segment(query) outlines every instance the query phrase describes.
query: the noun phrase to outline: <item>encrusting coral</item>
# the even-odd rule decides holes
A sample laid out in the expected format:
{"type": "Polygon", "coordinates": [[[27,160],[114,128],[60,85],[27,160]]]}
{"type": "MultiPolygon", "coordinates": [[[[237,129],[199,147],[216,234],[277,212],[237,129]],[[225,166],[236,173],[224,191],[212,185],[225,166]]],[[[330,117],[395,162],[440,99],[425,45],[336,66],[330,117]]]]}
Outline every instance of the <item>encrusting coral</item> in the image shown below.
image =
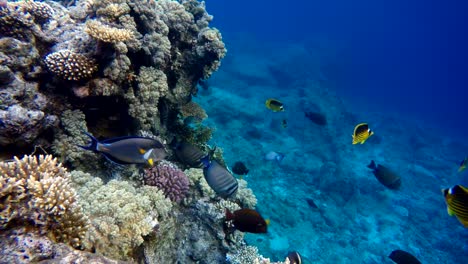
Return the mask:
{"type": "Polygon", "coordinates": [[[25,156],[21,159],[16,158],[11,162],[0,162],[0,201],[0,230],[24,227],[30,228],[42,235],[46,235],[54,241],[67,243],[76,248],[81,247],[89,224],[88,220],[77,201],[77,195],[71,186],[70,175],[65,168],[60,165],[51,155],[44,156],[25,156]]]}

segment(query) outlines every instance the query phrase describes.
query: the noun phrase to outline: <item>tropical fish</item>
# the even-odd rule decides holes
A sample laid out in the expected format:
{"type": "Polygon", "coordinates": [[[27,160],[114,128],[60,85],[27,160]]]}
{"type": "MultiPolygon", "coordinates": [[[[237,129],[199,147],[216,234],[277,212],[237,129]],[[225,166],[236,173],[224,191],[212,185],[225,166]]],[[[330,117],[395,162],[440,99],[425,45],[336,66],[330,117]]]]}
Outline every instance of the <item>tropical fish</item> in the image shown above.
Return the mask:
{"type": "Polygon", "coordinates": [[[421,262],[415,257],[411,254],[405,251],[401,250],[395,250],[390,253],[389,258],[398,264],[421,264],[421,262]]]}
{"type": "Polygon", "coordinates": [[[267,108],[273,111],[273,112],[277,112],[284,111],[284,108],[283,103],[282,103],[278,100],[271,98],[267,100],[266,100],[265,104],[267,108]]]}
{"type": "Polygon", "coordinates": [[[210,161],[209,155],[208,155],[202,159],[203,167],[203,172],[205,179],[210,187],[220,196],[225,199],[229,198],[236,194],[238,187],[238,182],[234,177],[225,167],[221,166],[216,160],[210,161]]]}
{"type": "Polygon", "coordinates": [[[247,175],[249,171],[249,170],[243,162],[239,161],[237,162],[236,162],[232,168],[232,172],[233,172],[238,175],[247,175]]]}
{"type": "Polygon", "coordinates": [[[443,189],[442,191],[444,195],[447,206],[447,210],[449,215],[451,216],[455,215],[459,221],[463,224],[464,227],[468,228],[468,189],[460,185],[455,185],[454,187],[447,189],[443,189]]]}
{"type": "Polygon", "coordinates": [[[323,126],[327,125],[327,120],[325,115],[321,113],[317,112],[307,111],[309,112],[305,112],[305,116],[314,123],[318,125],[323,126]]]}
{"type": "Polygon", "coordinates": [[[314,201],[314,200],[310,198],[306,198],[306,201],[309,206],[310,207],[316,209],[318,209],[318,207],[314,201]]]}
{"type": "Polygon", "coordinates": [[[391,189],[398,189],[401,185],[401,178],[396,173],[384,166],[379,164],[378,165],[372,160],[370,164],[367,167],[371,169],[373,173],[379,182],[385,186],[391,189]]]}
{"type": "Polygon", "coordinates": [[[226,222],[230,228],[230,229],[234,229],[238,230],[242,232],[257,233],[267,233],[267,221],[256,211],[252,209],[245,208],[236,211],[232,213],[226,208],[226,222]]]}
{"type": "Polygon", "coordinates": [[[274,151],[270,151],[264,155],[264,159],[270,161],[275,161],[279,162],[282,161],[285,156],[283,153],[276,152],[274,151]]]}
{"type": "Polygon", "coordinates": [[[459,169],[458,167],[458,172],[461,172],[465,170],[468,164],[468,157],[465,157],[463,161],[460,164],[459,169]]]}
{"type": "Polygon", "coordinates": [[[287,256],[288,259],[290,264],[302,264],[302,260],[301,255],[296,251],[292,251],[294,252],[289,252],[287,256]]]}
{"type": "Polygon", "coordinates": [[[362,123],[355,126],[354,132],[352,136],[353,140],[352,142],[353,146],[355,144],[361,143],[359,144],[364,144],[367,139],[375,133],[369,128],[369,127],[367,123],[362,123]]]}
{"type": "Polygon", "coordinates": [[[202,159],[208,156],[210,154],[205,153],[200,149],[192,144],[186,142],[182,142],[178,143],[174,141],[170,145],[174,147],[174,151],[178,159],[184,164],[192,168],[202,168],[203,166],[202,159]]]}
{"type": "Polygon", "coordinates": [[[152,166],[155,162],[164,159],[167,155],[164,145],[159,141],[155,139],[146,137],[130,136],[107,139],[99,142],[96,138],[85,131],[85,134],[92,140],[88,146],[77,145],[84,149],[100,153],[105,157],[112,162],[123,165],[132,164],[148,164],[152,166]]]}
{"type": "Polygon", "coordinates": [[[287,124],[288,126],[287,121],[286,119],[285,119],[283,119],[281,124],[283,128],[287,128],[287,124]]]}

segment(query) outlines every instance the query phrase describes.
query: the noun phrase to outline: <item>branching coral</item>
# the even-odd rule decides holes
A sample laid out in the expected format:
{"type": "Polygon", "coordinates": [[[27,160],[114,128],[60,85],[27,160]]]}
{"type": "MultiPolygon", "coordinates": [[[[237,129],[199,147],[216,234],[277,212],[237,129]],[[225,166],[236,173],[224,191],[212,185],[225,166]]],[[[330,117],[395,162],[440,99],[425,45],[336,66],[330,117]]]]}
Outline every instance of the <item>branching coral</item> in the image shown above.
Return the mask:
{"type": "Polygon", "coordinates": [[[80,54],[73,52],[69,50],[62,50],[50,54],[46,57],[44,61],[47,67],[51,72],[60,77],[66,80],[71,80],[76,81],[87,78],[91,77],[93,73],[97,71],[97,66],[94,60],[88,58],[80,54]]]}
{"type": "Polygon", "coordinates": [[[0,162],[0,198],[2,202],[0,206],[0,229],[16,228],[25,226],[34,229],[42,235],[46,235],[56,242],[64,242],[76,247],[80,247],[88,227],[88,220],[82,212],[81,208],[77,201],[77,196],[70,183],[69,174],[66,169],[59,164],[56,159],[49,155],[45,156],[25,156],[21,160],[17,158],[12,162],[0,162]]]}
{"type": "Polygon", "coordinates": [[[92,37],[104,42],[114,43],[129,40],[133,38],[133,32],[127,29],[121,29],[114,27],[109,26],[102,23],[97,20],[90,20],[86,23],[85,32],[92,36],[92,37]]]}
{"type": "Polygon", "coordinates": [[[106,256],[119,259],[131,259],[135,249],[143,243],[144,237],[157,230],[160,221],[167,217],[172,205],[170,200],[166,199],[163,193],[155,187],[147,186],[138,189],[132,186],[129,182],[113,180],[105,184],[98,178],[94,178],[89,174],[77,171],[72,172],[72,179],[82,199],[80,201],[86,213],[88,214],[91,221],[91,228],[87,235],[86,248],[95,248],[97,252],[101,253],[106,256]]]}
{"type": "Polygon", "coordinates": [[[187,192],[189,188],[189,181],[186,175],[175,165],[167,161],[161,161],[155,166],[149,169],[145,170],[144,177],[144,182],[146,185],[155,186],[164,192],[165,196],[175,202],[179,202],[185,197],[187,192]]]}

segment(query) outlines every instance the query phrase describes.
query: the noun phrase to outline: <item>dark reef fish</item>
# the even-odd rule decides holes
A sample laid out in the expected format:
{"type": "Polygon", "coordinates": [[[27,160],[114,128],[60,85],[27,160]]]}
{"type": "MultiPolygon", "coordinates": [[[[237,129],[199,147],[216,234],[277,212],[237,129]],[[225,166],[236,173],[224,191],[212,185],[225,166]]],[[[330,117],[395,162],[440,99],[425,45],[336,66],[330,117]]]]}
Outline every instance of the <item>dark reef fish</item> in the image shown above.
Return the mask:
{"type": "Polygon", "coordinates": [[[389,258],[398,264],[421,264],[421,262],[415,257],[411,254],[405,251],[401,250],[395,250],[390,253],[389,258]]]}
{"type": "Polygon", "coordinates": [[[460,222],[462,223],[465,228],[468,228],[468,189],[460,185],[455,185],[454,187],[447,189],[443,189],[442,191],[444,195],[447,206],[447,211],[450,216],[455,215],[460,222]]]}
{"type": "Polygon", "coordinates": [[[310,207],[316,209],[318,209],[318,207],[314,201],[314,200],[310,198],[306,198],[306,201],[309,206],[310,207]]]}
{"type": "Polygon", "coordinates": [[[290,264],[302,264],[302,259],[300,255],[297,251],[292,251],[294,252],[289,252],[287,256],[288,259],[290,264]]]}
{"type": "Polygon", "coordinates": [[[317,112],[307,111],[309,112],[305,112],[305,116],[314,123],[318,125],[323,126],[327,125],[327,120],[324,114],[317,112]]]}
{"type": "Polygon", "coordinates": [[[355,144],[361,143],[359,144],[364,144],[367,139],[375,133],[369,128],[369,127],[367,123],[362,123],[357,125],[356,125],[352,136],[353,140],[352,142],[353,146],[355,144]]]}
{"type": "Polygon", "coordinates": [[[176,143],[174,140],[171,144],[178,159],[184,164],[192,168],[202,168],[203,166],[202,159],[208,156],[210,154],[205,153],[200,149],[192,144],[185,142],[176,143]]]}
{"type": "Polygon", "coordinates": [[[209,156],[207,156],[201,160],[204,165],[203,172],[205,179],[210,187],[220,196],[225,199],[230,197],[236,194],[238,187],[238,182],[230,172],[216,161],[215,160],[211,161],[209,160],[209,156]]]}
{"type": "Polygon", "coordinates": [[[123,165],[132,164],[148,164],[152,166],[155,162],[164,159],[167,155],[164,145],[159,141],[152,138],[133,136],[120,137],[108,139],[99,142],[95,137],[90,134],[85,132],[86,135],[91,139],[91,143],[87,146],[78,146],[84,149],[89,150],[103,154],[106,158],[112,162],[123,165]]]}
{"type": "Polygon", "coordinates": [[[242,232],[257,233],[267,233],[267,221],[256,211],[252,209],[245,208],[236,211],[232,213],[226,208],[226,219],[225,219],[227,227],[228,232],[232,232],[233,228],[242,232]]]}
{"type": "Polygon", "coordinates": [[[283,103],[276,99],[270,98],[265,103],[265,105],[266,107],[274,112],[277,112],[284,111],[284,108],[283,103]]]}
{"type": "Polygon", "coordinates": [[[391,189],[398,189],[401,185],[401,180],[400,176],[396,174],[396,173],[384,166],[379,164],[377,166],[373,160],[372,160],[370,164],[367,167],[371,169],[373,173],[379,182],[385,186],[391,189]]]}
{"type": "Polygon", "coordinates": [[[233,165],[232,169],[232,173],[233,172],[238,175],[247,175],[249,171],[249,170],[243,162],[239,161],[238,161],[233,165]]]}

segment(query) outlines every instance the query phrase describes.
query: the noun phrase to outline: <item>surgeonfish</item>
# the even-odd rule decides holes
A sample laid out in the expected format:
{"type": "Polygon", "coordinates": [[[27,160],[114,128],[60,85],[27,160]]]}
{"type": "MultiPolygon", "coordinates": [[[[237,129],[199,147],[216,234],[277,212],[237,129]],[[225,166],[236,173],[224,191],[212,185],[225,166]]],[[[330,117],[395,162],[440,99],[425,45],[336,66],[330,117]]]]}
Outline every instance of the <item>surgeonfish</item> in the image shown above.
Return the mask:
{"type": "Polygon", "coordinates": [[[292,251],[294,252],[289,252],[287,256],[288,259],[290,264],[302,264],[302,259],[300,255],[297,251],[292,251]]]}
{"type": "Polygon", "coordinates": [[[284,108],[283,103],[276,99],[271,98],[267,100],[266,99],[265,105],[266,107],[274,112],[279,112],[284,111],[284,108]]]}
{"type": "Polygon", "coordinates": [[[285,155],[282,153],[277,152],[273,151],[270,151],[264,155],[264,159],[270,161],[275,161],[280,162],[284,159],[285,155]]]}
{"type": "Polygon", "coordinates": [[[184,164],[192,168],[202,168],[203,166],[202,159],[209,155],[209,154],[205,153],[199,148],[195,146],[192,144],[185,142],[182,142],[178,143],[174,143],[175,147],[174,146],[174,151],[178,159],[184,164]]]}
{"type": "Polygon", "coordinates": [[[234,176],[224,167],[219,164],[216,160],[209,161],[209,155],[201,159],[204,165],[203,172],[205,179],[210,187],[220,196],[225,199],[226,199],[235,195],[237,191],[238,187],[238,183],[234,176]]]}
{"type": "Polygon", "coordinates": [[[468,164],[468,157],[465,157],[463,161],[460,164],[458,170],[458,172],[461,172],[465,170],[468,164]]]}
{"type": "Polygon", "coordinates": [[[230,212],[226,207],[226,218],[225,220],[228,225],[228,228],[234,229],[238,230],[242,232],[257,233],[267,233],[267,222],[256,210],[246,208],[238,210],[234,212],[230,212]]]}
{"type": "Polygon", "coordinates": [[[155,139],[146,137],[132,136],[120,137],[108,139],[99,142],[95,137],[88,133],[84,132],[91,140],[90,144],[86,146],[77,145],[85,150],[89,150],[100,153],[105,157],[112,162],[123,165],[134,164],[148,164],[152,166],[157,161],[164,159],[167,155],[164,145],[159,141],[155,139]]]}
{"type": "Polygon", "coordinates": [[[411,254],[405,251],[401,250],[395,250],[390,253],[389,258],[398,264],[421,264],[421,262],[415,257],[411,254]]]}
{"type": "Polygon", "coordinates": [[[384,166],[379,164],[378,165],[372,160],[370,164],[367,167],[371,169],[373,173],[379,182],[385,186],[391,189],[398,189],[401,185],[401,178],[396,173],[384,166]]]}
{"type": "Polygon", "coordinates": [[[367,139],[375,133],[369,128],[369,127],[367,123],[362,123],[357,125],[356,126],[352,136],[353,140],[352,142],[353,146],[355,144],[361,143],[359,144],[364,144],[367,139]]]}
{"type": "Polygon", "coordinates": [[[444,195],[447,206],[447,211],[450,216],[455,215],[460,222],[462,223],[465,228],[468,228],[468,189],[460,185],[455,185],[454,187],[447,189],[443,189],[442,191],[444,195]]]}

